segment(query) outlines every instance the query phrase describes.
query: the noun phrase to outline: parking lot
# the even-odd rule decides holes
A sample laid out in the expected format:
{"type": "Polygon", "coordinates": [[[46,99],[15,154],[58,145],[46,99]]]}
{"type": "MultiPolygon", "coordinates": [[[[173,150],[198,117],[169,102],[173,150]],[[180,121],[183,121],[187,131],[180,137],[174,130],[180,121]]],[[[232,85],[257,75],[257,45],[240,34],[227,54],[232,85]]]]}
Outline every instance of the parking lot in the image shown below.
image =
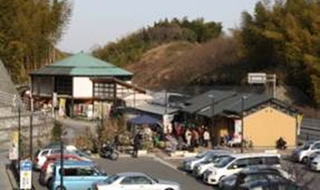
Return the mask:
{"type": "MultiPolygon", "coordinates": [[[[183,190],[193,190],[197,189],[206,190],[212,190],[212,187],[204,184],[178,170],[170,167],[166,165],[160,161],[156,158],[149,158],[120,158],[116,161],[112,161],[105,159],[99,158],[95,159],[96,163],[109,174],[114,174],[120,172],[126,172],[130,171],[139,172],[143,172],[148,174],[157,178],[175,181],[179,183],[183,190]]],[[[47,188],[40,185],[38,182],[39,173],[34,172],[34,185],[37,190],[47,190],[47,188]]]]}
{"type": "MultiPolygon", "coordinates": [[[[182,160],[166,160],[165,162],[157,158],[149,157],[143,157],[139,158],[121,158],[116,161],[111,161],[107,159],[99,158],[94,159],[97,164],[104,170],[109,174],[113,174],[121,172],[126,172],[130,171],[137,172],[143,172],[148,174],[157,178],[175,181],[181,184],[182,190],[192,190],[197,189],[206,190],[213,189],[212,187],[207,185],[196,179],[187,173],[180,170],[176,169],[182,160]]],[[[309,190],[314,190],[319,189],[320,183],[320,173],[313,172],[308,169],[305,165],[292,162],[292,161],[285,159],[282,163],[283,168],[291,172],[295,172],[297,177],[297,182],[302,185],[309,190]]],[[[34,178],[33,176],[34,185],[37,190],[47,190],[47,188],[40,185],[38,181],[39,173],[34,171],[34,178]]]]}

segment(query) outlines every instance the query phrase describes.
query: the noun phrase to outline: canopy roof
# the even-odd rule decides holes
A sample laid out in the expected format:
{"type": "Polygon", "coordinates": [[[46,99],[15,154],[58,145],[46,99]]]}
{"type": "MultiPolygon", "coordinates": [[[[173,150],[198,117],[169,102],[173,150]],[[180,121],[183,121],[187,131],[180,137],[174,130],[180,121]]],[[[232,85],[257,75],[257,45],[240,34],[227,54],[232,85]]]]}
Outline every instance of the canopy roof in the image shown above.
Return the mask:
{"type": "Polygon", "coordinates": [[[109,63],[98,59],[89,55],[83,53],[79,53],[62,60],[50,65],[48,65],[30,74],[32,75],[53,75],[76,76],[92,76],[90,77],[99,76],[103,76],[107,77],[114,76],[132,76],[132,73],[109,63]]]}
{"type": "Polygon", "coordinates": [[[130,122],[130,123],[138,125],[148,124],[149,125],[158,124],[159,122],[160,121],[148,115],[141,115],[143,116],[139,116],[128,121],[130,122]]]}

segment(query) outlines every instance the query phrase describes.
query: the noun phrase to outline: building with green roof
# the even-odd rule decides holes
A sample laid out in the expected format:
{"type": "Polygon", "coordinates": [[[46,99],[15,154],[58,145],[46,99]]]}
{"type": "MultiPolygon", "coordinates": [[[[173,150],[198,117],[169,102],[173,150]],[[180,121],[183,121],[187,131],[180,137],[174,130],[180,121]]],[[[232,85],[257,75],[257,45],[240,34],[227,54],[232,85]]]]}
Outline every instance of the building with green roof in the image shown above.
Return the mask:
{"type": "Polygon", "coordinates": [[[64,107],[66,115],[72,115],[78,109],[77,105],[84,105],[84,108],[80,107],[79,109],[95,109],[90,107],[96,102],[111,102],[115,103],[121,95],[135,88],[131,83],[131,81],[133,74],[128,71],[84,53],[79,53],[30,73],[32,94],[34,99],[43,101],[55,106],[64,107]]]}

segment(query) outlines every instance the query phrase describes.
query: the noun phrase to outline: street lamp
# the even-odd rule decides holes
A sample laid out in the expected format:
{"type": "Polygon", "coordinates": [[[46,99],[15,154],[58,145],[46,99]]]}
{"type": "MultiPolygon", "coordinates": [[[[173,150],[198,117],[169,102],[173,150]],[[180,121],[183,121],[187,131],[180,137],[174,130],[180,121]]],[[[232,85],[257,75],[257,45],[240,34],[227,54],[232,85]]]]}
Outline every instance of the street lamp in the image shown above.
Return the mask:
{"type": "Polygon", "coordinates": [[[215,111],[214,106],[215,102],[215,98],[213,94],[209,94],[208,96],[211,100],[211,116],[212,114],[211,121],[211,126],[212,124],[210,131],[210,136],[212,148],[214,145],[214,139],[213,141],[214,135],[214,119],[215,111]]]}
{"type": "Polygon", "coordinates": [[[241,124],[241,153],[245,152],[244,151],[244,105],[246,98],[246,96],[242,96],[241,101],[241,121],[242,119],[241,124]]]}

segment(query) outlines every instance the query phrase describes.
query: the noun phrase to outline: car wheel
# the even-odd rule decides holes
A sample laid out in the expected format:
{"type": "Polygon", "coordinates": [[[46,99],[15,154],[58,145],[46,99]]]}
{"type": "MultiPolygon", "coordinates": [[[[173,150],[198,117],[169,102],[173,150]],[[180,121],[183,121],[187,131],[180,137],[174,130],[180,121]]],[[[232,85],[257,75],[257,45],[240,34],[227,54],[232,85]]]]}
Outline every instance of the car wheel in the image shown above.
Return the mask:
{"type": "Polygon", "coordinates": [[[306,164],[308,160],[308,157],[303,157],[302,162],[302,163],[306,164]]]}
{"type": "Polygon", "coordinates": [[[226,176],[221,176],[219,180],[219,183],[224,177],[226,176]]]}
{"type": "Polygon", "coordinates": [[[64,187],[59,186],[55,189],[58,190],[66,190],[66,188],[64,187]]]}
{"type": "Polygon", "coordinates": [[[50,187],[52,183],[52,178],[49,178],[45,185],[48,187],[50,187]]]}
{"type": "Polygon", "coordinates": [[[167,190],[173,190],[175,189],[169,188],[164,189],[167,190]]]}

